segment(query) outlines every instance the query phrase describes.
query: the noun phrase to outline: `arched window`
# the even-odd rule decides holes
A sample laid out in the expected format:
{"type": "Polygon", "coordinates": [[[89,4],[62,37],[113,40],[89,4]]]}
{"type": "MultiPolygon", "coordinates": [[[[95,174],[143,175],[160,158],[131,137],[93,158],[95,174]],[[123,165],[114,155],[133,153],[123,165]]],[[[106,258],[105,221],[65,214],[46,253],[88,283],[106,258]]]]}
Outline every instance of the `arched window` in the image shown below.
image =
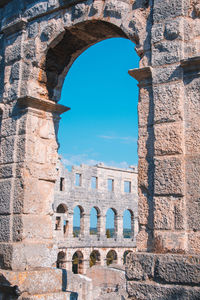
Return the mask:
{"type": "Polygon", "coordinates": [[[115,250],[111,250],[107,253],[106,260],[107,265],[114,264],[112,263],[117,263],[117,254],[115,250]]]}
{"type": "Polygon", "coordinates": [[[57,256],[57,268],[58,268],[62,269],[66,267],[66,253],[62,251],[60,251],[57,256]]]}
{"type": "Polygon", "coordinates": [[[72,272],[75,274],[83,274],[83,255],[81,251],[76,251],[73,256],[72,259],[72,272]]]}
{"type": "Polygon", "coordinates": [[[106,234],[107,238],[112,238],[116,237],[117,231],[117,213],[115,209],[112,208],[108,209],[108,210],[106,214],[106,234]]]}
{"type": "Polygon", "coordinates": [[[90,255],[90,267],[94,266],[95,265],[100,264],[100,254],[98,250],[93,250],[91,254],[90,255]]]}
{"type": "Polygon", "coordinates": [[[65,204],[61,204],[57,207],[56,212],[59,213],[63,213],[63,214],[67,212],[67,206],[65,204]]]}
{"type": "Polygon", "coordinates": [[[55,226],[55,230],[63,230],[64,236],[67,236],[68,230],[68,223],[67,216],[65,214],[67,213],[67,209],[68,210],[66,205],[62,203],[63,204],[59,204],[56,210],[56,217],[55,226]]]}
{"type": "Polygon", "coordinates": [[[126,238],[133,238],[134,234],[134,220],[133,213],[132,211],[127,209],[127,210],[124,211],[123,218],[123,237],[126,238]]]}
{"type": "Polygon", "coordinates": [[[74,237],[78,237],[83,234],[84,227],[83,218],[84,214],[82,213],[84,212],[82,207],[81,206],[77,206],[74,208],[73,219],[73,235],[74,237]]]}
{"type": "Polygon", "coordinates": [[[100,233],[100,211],[97,207],[93,207],[90,212],[90,235],[99,235],[100,233]]]}
{"type": "Polygon", "coordinates": [[[130,250],[126,250],[123,255],[123,264],[127,263],[126,262],[126,259],[128,254],[134,252],[130,250]]]}

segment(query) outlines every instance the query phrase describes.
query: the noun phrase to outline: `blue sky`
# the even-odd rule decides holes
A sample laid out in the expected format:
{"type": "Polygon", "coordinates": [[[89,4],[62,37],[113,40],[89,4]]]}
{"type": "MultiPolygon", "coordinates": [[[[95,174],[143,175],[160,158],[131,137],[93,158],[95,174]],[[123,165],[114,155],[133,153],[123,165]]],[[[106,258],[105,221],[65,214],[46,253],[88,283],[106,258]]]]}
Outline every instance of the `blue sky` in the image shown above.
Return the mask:
{"type": "Polygon", "coordinates": [[[137,137],[138,133],[137,120],[137,113],[138,91],[137,82],[128,74],[128,70],[134,68],[138,68],[139,59],[134,49],[134,45],[131,41],[121,38],[112,38],[93,45],[79,56],[70,69],[66,77],[62,92],[60,103],[70,107],[70,111],[62,115],[59,132],[60,153],[66,166],[83,163],[90,164],[95,164],[99,162],[103,162],[108,165],[123,167],[127,167],[131,164],[137,164],[137,137]]]}
{"type": "MultiPolygon", "coordinates": [[[[70,69],[67,75],[63,86],[61,99],[60,103],[70,107],[70,111],[62,115],[58,136],[60,145],[59,154],[61,154],[63,162],[70,169],[71,165],[78,165],[82,163],[93,165],[99,162],[103,162],[108,165],[127,168],[130,165],[137,164],[137,147],[138,125],[137,113],[138,91],[137,82],[128,73],[129,69],[137,68],[139,64],[139,59],[134,49],[134,44],[129,40],[121,38],[113,38],[101,42],[89,48],[79,56],[70,69]]],[[[108,213],[107,227],[112,227],[112,213],[108,213]]],[[[75,217],[74,226],[80,226],[78,217],[75,217]]],[[[128,218],[125,218],[125,227],[129,229],[129,223],[128,218]]],[[[92,227],[95,227],[95,218],[91,217],[92,227]]]]}

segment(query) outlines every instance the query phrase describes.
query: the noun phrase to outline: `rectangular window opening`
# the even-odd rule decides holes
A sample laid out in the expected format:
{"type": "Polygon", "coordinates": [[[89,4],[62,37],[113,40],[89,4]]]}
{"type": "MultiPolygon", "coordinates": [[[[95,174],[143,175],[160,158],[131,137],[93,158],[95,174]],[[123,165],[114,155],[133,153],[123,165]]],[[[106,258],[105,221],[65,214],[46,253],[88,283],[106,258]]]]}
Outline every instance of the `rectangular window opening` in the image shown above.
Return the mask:
{"type": "Polygon", "coordinates": [[[108,182],[108,191],[114,191],[114,179],[108,179],[107,184],[108,182]]]}
{"type": "Polygon", "coordinates": [[[93,176],[91,178],[91,188],[93,189],[97,189],[97,177],[93,176]]]}
{"type": "Polygon", "coordinates": [[[75,186],[81,186],[81,174],[77,173],[75,175],[75,186]]]}
{"type": "Polygon", "coordinates": [[[60,191],[64,191],[65,189],[64,182],[65,184],[65,180],[62,176],[60,179],[60,191]]]}
{"type": "Polygon", "coordinates": [[[124,192],[127,193],[131,193],[131,182],[129,181],[124,181],[124,192]]]}

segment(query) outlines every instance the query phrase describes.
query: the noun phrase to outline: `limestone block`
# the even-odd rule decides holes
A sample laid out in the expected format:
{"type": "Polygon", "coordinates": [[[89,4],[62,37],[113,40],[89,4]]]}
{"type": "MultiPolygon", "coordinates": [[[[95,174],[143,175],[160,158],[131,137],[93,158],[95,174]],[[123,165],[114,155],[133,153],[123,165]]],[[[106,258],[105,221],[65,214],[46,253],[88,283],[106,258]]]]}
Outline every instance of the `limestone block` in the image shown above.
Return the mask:
{"type": "Polygon", "coordinates": [[[21,40],[19,37],[16,42],[15,43],[15,44],[8,46],[5,50],[5,63],[7,64],[11,64],[21,59],[21,40]]]}
{"type": "Polygon", "coordinates": [[[11,136],[16,134],[17,120],[17,118],[13,117],[14,118],[4,119],[2,120],[1,135],[1,137],[6,137],[11,136]]]}
{"type": "Polygon", "coordinates": [[[155,122],[170,122],[178,121],[183,119],[183,109],[182,104],[183,90],[183,86],[179,83],[175,83],[177,84],[171,84],[154,86],[153,88],[154,98],[154,114],[155,122]]]}
{"type": "Polygon", "coordinates": [[[176,231],[163,231],[155,230],[154,235],[154,252],[159,253],[165,253],[169,252],[178,253],[185,253],[187,245],[187,240],[185,232],[176,231]]]}
{"type": "Polygon", "coordinates": [[[4,178],[8,178],[12,177],[13,173],[13,164],[8,164],[10,165],[4,164],[6,165],[1,165],[0,168],[0,179],[4,178]]]}
{"type": "Polygon", "coordinates": [[[169,41],[161,41],[163,42],[159,42],[154,45],[152,51],[152,65],[155,66],[163,65],[168,64],[172,64],[177,62],[180,61],[182,53],[181,51],[182,47],[182,43],[178,41],[173,41],[175,42],[169,41]]]}
{"type": "Polygon", "coordinates": [[[42,14],[59,6],[59,4],[57,0],[53,0],[49,1],[45,1],[37,3],[30,3],[30,5],[26,7],[26,10],[24,14],[24,17],[32,18],[37,16],[38,15],[42,14]]]}
{"type": "Polygon", "coordinates": [[[154,146],[154,154],[158,156],[176,154],[182,154],[183,152],[183,132],[182,125],[181,123],[165,124],[167,123],[160,125],[154,125],[154,135],[155,139],[154,146]]]}
{"type": "Polygon", "coordinates": [[[12,260],[12,248],[11,244],[9,244],[1,243],[0,246],[1,259],[0,262],[0,268],[5,269],[10,269],[12,260]]]}
{"type": "Polygon", "coordinates": [[[153,25],[151,35],[152,33],[152,42],[155,43],[159,42],[164,39],[164,25],[160,23],[159,24],[155,24],[153,25]]]}
{"type": "Polygon", "coordinates": [[[27,269],[31,270],[39,268],[46,268],[51,267],[56,262],[57,256],[57,246],[50,243],[45,243],[34,241],[36,242],[24,243],[14,243],[9,245],[2,243],[0,246],[2,258],[1,263],[1,268],[6,269],[4,268],[15,270],[27,270],[27,269]]]}
{"type": "Polygon", "coordinates": [[[158,256],[156,261],[155,268],[155,280],[162,283],[180,283],[186,285],[199,285],[200,279],[200,257],[198,256],[195,257],[191,256],[168,255],[161,255],[163,256],[158,256]]]}
{"type": "Polygon", "coordinates": [[[123,17],[122,16],[128,13],[129,5],[126,1],[125,1],[107,0],[106,3],[104,11],[104,17],[110,17],[119,19],[123,17]]]}
{"type": "Polygon", "coordinates": [[[138,154],[139,158],[152,157],[153,157],[154,149],[154,131],[153,127],[149,127],[151,126],[147,127],[139,127],[138,132],[139,136],[138,143],[138,154]]]}
{"type": "Polygon", "coordinates": [[[153,277],[153,269],[154,259],[153,255],[143,254],[138,255],[134,253],[130,253],[127,255],[126,270],[126,275],[128,278],[128,280],[144,280],[149,279],[153,277]]]}
{"type": "Polygon", "coordinates": [[[63,270],[59,269],[55,269],[46,268],[42,269],[33,271],[19,271],[15,272],[7,270],[1,270],[0,279],[0,284],[7,285],[8,283],[12,286],[18,285],[20,291],[24,291],[28,294],[30,295],[46,293],[57,292],[62,291],[62,282],[63,270]]]}
{"type": "Polygon", "coordinates": [[[23,211],[24,213],[35,214],[46,214],[50,213],[52,209],[51,207],[53,199],[54,191],[54,182],[44,180],[40,180],[31,178],[30,179],[26,179],[25,186],[25,190],[24,199],[25,199],[23,207],[23,211]]]}
{"type": "Polygon", "coordinates": [[[150,283],[144,282],[146,283],[140,282],[128,281],[127,284],[127,289],[129,296],[131,300],[137,299],[144,300],[155,299],[153,300],[168,299],[179,299],[183,300],[194,299],[198,299],[200,296],[200,288],[197,288],[172,285],[164,285],[153,283],[154,284],[150,283]],[[149,295],[151,295],[151,298],[149,298],[149,295]]]}
{"type": "Polygon", "coordinates": [[[177,157],[170,157],[172,158],[155,159],[155,173],[154,178],[155,182],[154,191],[156,195],[167,194],[174,194],[183,195],[184,193],[184,164],[182,159],[177,157]]]}
{"type": "Polygon", "coordinates": [[[189,79],[185,79],[185,84],[186,84],[185,88],[186,92],[185,109],[186,129],[185,139],[186,147],[186,153],[190,154],[191,156],[191,153],[199,153],[200,139],[200,133],[199,129],[200,123],[199,119],[200,117],[200,108],[199,103],[200,99],[199,90],[200,81],[199,78],[194,78],[191,82],[190,77],[189,79]]]}
{"type": "Polygon", "coordinates": [[[182,23],[179,21],[175,20],[171,20],[167,22],[166,22],[165,26],[165,30],[164,35],[166,39],[166,40],[170,40],[171,41],[178,38],[182,32],[182,23]]]}
{"type": "Polygon", "coordinates": [[[38,22],[34,21],[32,23],[31,21],[28,25],[28,37],[30,38],[34,38],[38,35],[39,31],[39,26],[38,22]]]}
{"type": "Polygon", "coordinates": [[[9,214],[11,211],[10,200],[11,202],[11,190],[12,184],[11,180],[4,180],[0,182],[0,214],[9,214]]]}
{"type": "Polygon", "coordinates": [[[75,19],[77,19],[81,17],[87,12],[88,8],[88,6],[84,3],[80,3],[78,4],[77,4],[73,7],[72,12],[72,17],[73,21],[75,19]]]}
{"type": "Polygon", "coordinates": [[[174,209],[173,200],[169,197],[154,197],[154,204],[155,202],[154,211],[154,228],[157,229],[163,229],[167,230],[175,228],[174,227],[174,220],[175,218],[174,213],[174,209]]]}
{"type": "Polygon", "coordinates": [[[18,62],[16,62],[12,65],[10,75],[10,80],[9,80],[11,84],[16,80],[19,80],[20,75],[19,71],[20,73],[20,63],[18,62]]]}
{"type": "Polygon", "coordinates": [[[172,1],[164,0],[156,0],[154,3],[154,10],[153,14],[154,22],[158,23],[163,21],[167,19],[171,19],[177,17],[186,15],[189,9],[189,2],[186,0],[181,1],[177,0],[170,0],[172,1]],[[162,1],[162,6],[161,4],[162,1]]]}
{"type": "MultiPolygon", "coordinates": [[[[49,216],[24,215],[21,216],[22,222],[22,227],[23,225],[22,231],[23,229],[23,235],[22,239],[27,240],[31,239],[39,241],[39,240],[52,239],[52,233],[53,235],[52,228],[52,224],[51,217],[49,216]]],[[[14,221],[13,219],[13,226],[15,226],[14,221]]]]}
{"type": "Polygon", "coordinates": [[[15,142],[16,136],[10,136],[12,137],[2,138],[1,141],[1,163],[13,163],[14,161],[14,152],[15,142]]]}
{"type": "Polygon", "coordinates": [[[148,224],[149,212],[149,203],[147,195],[146,194],[146,198],[144,195],[140,195],[139,197],[138,206],[138,218],[139,224],[148,224]]]}
{"type": "Polygon", "coordinates": [[[152,71],[153,79],[153,83],[156,84],[170,82],[177,81],[181,79],[182,79],[183,72],[182,69],[179,65],[174,65],[172,66],[164,66],[155,68],[154,67],[152,71]]]}
{"type": "Polygon", "coordinates": [[[11,216],[9,215],[0,215],[0,242],[8,242],[10,239],[10,226],[11,216]]]}
{"type": "Polygon", "coordinates": [[[187,195],[186,212],[187,217],[188,221],[188,228],[195,231],[200,229],[200,201],[199,197],[200,191],[200,178],[199,176],[200,172],[200,168],[199,155],[193,157],[189,156],[186,159],[186,191],[187,195]]]}
{"type": "Polygon", "coordinates": [[[139,159],[138,168],[139,177],[138,178],[138,186],[143,188],[150,193],[152,192],[153,184],[153,177],[154,165],[153,160],[149,158],[150,159],[139,159]]]}
{"type": "Polygon", "coordinates": [[[153,100],[152,87],[146,87],[140,89],[138,106],[138,110],[139,126],[143,126],[152,125],[153,123],[153,100]]]}
{"type": "Polygon", "coordinates": [[[30,296],[26,295],[20,297],[19,300],[50,300],[71,300],[74,294],[74,297],[76,297],[76,293],[70,292],[61,292],[57,293],[49,293],[34,295],[30,296]]]}
{"type": "Polygon", "coordinates": [[[188,233],[188,250],[190,253],[199,254],[200,254],[200,233],[198,230],[197,232],[193,231],[193,232],[188,233]]]}
{"type": "MultiPolygon", "coordinates": [[[[137,250],[141,252],[151,251],[152,250],[151,247],[152,249],[151,241],[149,239],[149,234],[144,230],[140,230],[139,233],[138,233],[136,238],[137,250]]],[[[152,241],[152,237],[150,235],[150,237],[152,241]]]]}
{"type": "Polygon", "coordinates": [[[174,219],[175,225],[174,223],[175,227],[176,230],[180,230],[185,228],[185,217],[184,219],[185,211],[185,199],[183,198],[177,198],[172,200],[175,200],[174,204],[174,208],[175,220],[174,219]]]}

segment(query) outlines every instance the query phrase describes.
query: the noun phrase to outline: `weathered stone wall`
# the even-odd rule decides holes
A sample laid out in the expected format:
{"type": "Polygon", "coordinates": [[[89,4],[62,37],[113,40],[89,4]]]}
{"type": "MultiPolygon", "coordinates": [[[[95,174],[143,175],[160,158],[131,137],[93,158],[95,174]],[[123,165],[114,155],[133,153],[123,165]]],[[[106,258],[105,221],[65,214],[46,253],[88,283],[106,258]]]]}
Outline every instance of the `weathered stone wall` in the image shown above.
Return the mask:
{"type": "MultiPolygon", "coordinates": [[[[199,254],[199,196],[200,192],[199,159],[199,71],[200,67],[199,52],[199,25],[200,9],[198,0],[119,0],[97,0],[79,1],[53,0],[49,1],[37,0],[5,1],[0,4],[0,109],[1,113],[0,202],[0,265],[2,269],[19,270],[29,270],[42,267],[50,267],[55,263],[57,250],[53,244],[52,209],[54,186],[56,179],[57,143],[56,139],[58,126],[59,115],[67,109],[57,104],[65,76],[76,57],[91,45],[106,38],[115,37],[125,37],[135,42],[137,54],[141,57],[140,68],[129,72],[139,81],[140,93],[138,108],[139,114],[139,181],[139,232],[137,243],[139,251],[178,253],[184,264],[184,253],[191,255],[199,254]]],[[[130,280],[129,294],[134,298],[147,299],[149,292],[154,289],[154,299],[179,294],[178,290],[171,283],[170,287],[165,283],[166,294],[162,294],[162,283],[150,285],[144,278],[138,281],[130,280]],[[142,292],[136,295],[136,285],[142,292]]],[[[188,288],[185,298],[194,297],[193,291],[197,291],[196,283],[189,282],[188,286],[195,286],[195,289],[188,288]]]]}

